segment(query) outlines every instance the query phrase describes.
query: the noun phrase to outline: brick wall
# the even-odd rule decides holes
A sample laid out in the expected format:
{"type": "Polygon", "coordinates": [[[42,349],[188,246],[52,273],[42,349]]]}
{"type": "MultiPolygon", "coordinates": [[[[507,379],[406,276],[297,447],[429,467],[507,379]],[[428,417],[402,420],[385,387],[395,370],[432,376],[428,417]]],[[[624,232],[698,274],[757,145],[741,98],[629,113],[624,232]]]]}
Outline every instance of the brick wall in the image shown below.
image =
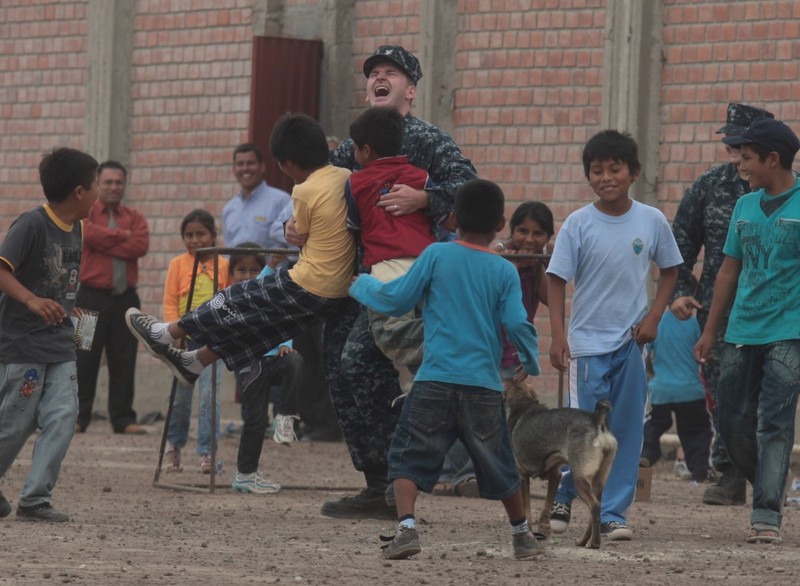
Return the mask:
{"type": "Polygon", "coordinates": [[[87,24],[85,2],[81,0],[65,0],[60,2],[0,2],[0,199],[0,235],[4,234],[13,219],[42,199],[37,170],[42,153],[57,145],[82,149],[85,91],[87,72],[86,47],[87,24]]]}
{"type": "Polygon", "coordinates": [[[252,2],[248,0],[228,0],[222,5],[214,0],[171,1],[140,0],[136,6],[132,78],[132,150],[129,201],[147,216],[151,231],[150,253],[142,261],[141,295],[146,310],[160,312],[161,292],[169,259],[185,250],[179,234],[180,220],[195,207],[207,208],[219,221],[224,203],[238,191],[231,168],[232,147],[247,139],[249,108],[252,21],[252,2]]]}

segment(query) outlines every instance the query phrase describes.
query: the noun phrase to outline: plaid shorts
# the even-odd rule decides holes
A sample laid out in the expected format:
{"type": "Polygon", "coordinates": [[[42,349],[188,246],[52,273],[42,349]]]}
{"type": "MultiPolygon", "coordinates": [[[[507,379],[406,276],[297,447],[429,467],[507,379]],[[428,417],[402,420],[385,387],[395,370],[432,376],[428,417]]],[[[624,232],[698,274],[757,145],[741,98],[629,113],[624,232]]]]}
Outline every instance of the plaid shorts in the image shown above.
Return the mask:
{"type": "Polygon", "coordinates": [[[308,292],[293,281],[286,270],[279,270],[271,275],[237,283],[221,291],[209,301],[182,317],[178,323],[199,345],[205,345],[221,356],[229,370],[241,368],[260,359],[267,351],[324,321],[325,317],[339,310],[348,303],[349,298],[323,298],[308,292]]]}

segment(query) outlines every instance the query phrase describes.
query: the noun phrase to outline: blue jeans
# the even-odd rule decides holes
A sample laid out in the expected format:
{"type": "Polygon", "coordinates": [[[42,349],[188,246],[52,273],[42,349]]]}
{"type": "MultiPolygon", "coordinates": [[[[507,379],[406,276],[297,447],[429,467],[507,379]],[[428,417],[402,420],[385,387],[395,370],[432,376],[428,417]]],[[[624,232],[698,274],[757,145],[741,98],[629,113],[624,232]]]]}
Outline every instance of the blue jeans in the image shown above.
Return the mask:
{"type": "Polygon", "coordinates": [[[43,364],[0,363],[0,477],[4,476],[29,438],[38,428],[42,430],[35,441],[30,470],[18,501],[19,505],[27,507],[52,502],[51,492],[57,481],[61,465],[74,434],[78,409],[78,392],[76,362],[67,362],[43,364]]]}
{"type": "MultiPolygon", "coordinates": [[[[194,385],[188,387],[176,382],[176,392],[167,434],[167,438],[171,446],[180,449],[184,448],[188,440],[192,408],[194,385]]],[[[211,454],[211,406],[212,384],[212,364],[204,368],[196,382],[199,400],[198,423],[197,453],[201,455],[211,454]]],[[[221,398],[221,387],[223,363],[219,360],[216,364],[216,438],[219,442],[220,434],[221,398]]]]}
{"type": "Polygon", "coordinates": [[[445,455],[457,439],[461,439],[475,466],[476,476],[481,497],[494,500],[502,500],[511,496],[519,489],[520,480],[511,445],[501,393],[484,388],[428,381],[414,382],[408,397],[404,400],[401,415],[389,449],[389,480],[401,478],[413,481],[422,491],[431,492],[440,475],[445,455]]]}
{"type": "MultiPolygon", "coordinates": [[[[569,406],[593,412],[598,401],[607,400],[613,404],[609,417],[609,429],[618,441],[618,449],[602,495],[601,522],[626,522],[626,512],[634,499],[638,476],[638,467],[643,439],[643,428],[647,391],[647,379],[641,346],[631,339],[619,349],[607,354],[574,358],[570,362],[570,389],[569,406]]],[[[577,495],[571,475],[564,474],[555,500],[562,503],[571,502],[577,495]]]]}
{"type": "Polygon", "coordinates": [[[720,431],[733,465],[753,484],[753,510],[751,514],[751,525],[756,529],[769,529],[780,528],[789,462],[794,440],[794,422],[800,384],[800,340],[789,340],[762,345],[750,345],[738,346],[726,343],[722,350],[720,382],[717,405],[720,431]]]}

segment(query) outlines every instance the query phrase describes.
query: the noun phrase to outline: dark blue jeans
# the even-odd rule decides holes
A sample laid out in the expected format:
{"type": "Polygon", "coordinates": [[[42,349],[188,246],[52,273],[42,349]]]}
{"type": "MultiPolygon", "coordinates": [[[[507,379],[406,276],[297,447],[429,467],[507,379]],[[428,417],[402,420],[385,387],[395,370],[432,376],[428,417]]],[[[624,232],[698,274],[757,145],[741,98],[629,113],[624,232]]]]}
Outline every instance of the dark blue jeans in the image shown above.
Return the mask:
{"type": "Polygon", "coordinates": [[[733,464],[753,485],[753,509],[750,524],[756,529],[769,529],[780,528],[789,462],[794,440],[795,415],[800,387],[800,340],[787,340],[764,345],[751,345],[737,346],[727,343],[721,351],[721,372],[717,407],[721,434],[733,464]]]}

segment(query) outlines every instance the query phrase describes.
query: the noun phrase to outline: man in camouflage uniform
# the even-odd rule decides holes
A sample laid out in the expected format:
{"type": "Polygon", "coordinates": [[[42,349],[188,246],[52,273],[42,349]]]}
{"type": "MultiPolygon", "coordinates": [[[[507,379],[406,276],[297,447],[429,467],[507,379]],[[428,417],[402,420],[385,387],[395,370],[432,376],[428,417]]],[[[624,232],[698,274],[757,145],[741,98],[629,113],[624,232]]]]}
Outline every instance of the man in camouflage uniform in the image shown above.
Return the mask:
{"type": "MultiPolygon", "coordinates": [[[[696,309],[699,326],[704,329],[710,308],[716,277],[724,257],[723,250],[733,210],[738,199],[751,191],[747,178],[739,173],[741,159],[738,148],[726,147],[730,158],[729,162],[705,171],[685,193],[673,222],[673,232],[684,260],[683,265],[679,266],[679,275],[670,309],[678,319],[688,319],[696,309]],[[692,292],[690,277],[701,248],[704,248],[703,268],[696,291],[692,292]]],[[[746,494],[746,482],[744,476],[734,469],[718,432],[718,420],[715,409],[717,393],[725,390],[718,388],[720,370],[717,349],[722,347],[722,341],[727,325],[727,319],[720,329],[715,349],[703,370],[715,434],[712,449],[712,465],[721,475],[717,483],[707,488],[703,496],[703,503],[715,505],[744,505],[746,494]]],[[[758,117],[774,117],[771,113],[759,108],[731,102],[728,106],[726,124],[716,132],[727,136],[739,135],[758,117]]]]}
{"type": "MultiPolygon", "coordinates": [[[[323,515],[339,518],[364,518],[395,519],[395,507],[384,498],[388,483],[388,449],[399,415],[399,406],[392,407],[392,402],[401,392],[397,372],[392,363],[378,349],[370,332],[366,310],[364,308],[354,324],[342,354],[342,367],[348,382],[346,394],[332,395],[332,401],[340,422],[354,466],[366,476],[367,488],[357,495],[324,503],[321,511],[323,515]]],[[[476,178],[476,172],[470,161],[464,157],[452,138],[437,127],[410,114],[411,107],[422,72],[418,60],[401,46],[382,46],[364,62],[363,70],[366,78],[367,100],[370,106],[394,107],[405,116],[402,155],[407,155],[410,163],[428,171],[435,187],[427,191],[413,189],[404,185],[395,185],[379,204],[398,217],[422,209],[436,224],[451,213],[456,189],[467,181],[476,178]]],[[[357,170],[352,140],[348,138],[331,154],[331,164],[357,170]]]]}

